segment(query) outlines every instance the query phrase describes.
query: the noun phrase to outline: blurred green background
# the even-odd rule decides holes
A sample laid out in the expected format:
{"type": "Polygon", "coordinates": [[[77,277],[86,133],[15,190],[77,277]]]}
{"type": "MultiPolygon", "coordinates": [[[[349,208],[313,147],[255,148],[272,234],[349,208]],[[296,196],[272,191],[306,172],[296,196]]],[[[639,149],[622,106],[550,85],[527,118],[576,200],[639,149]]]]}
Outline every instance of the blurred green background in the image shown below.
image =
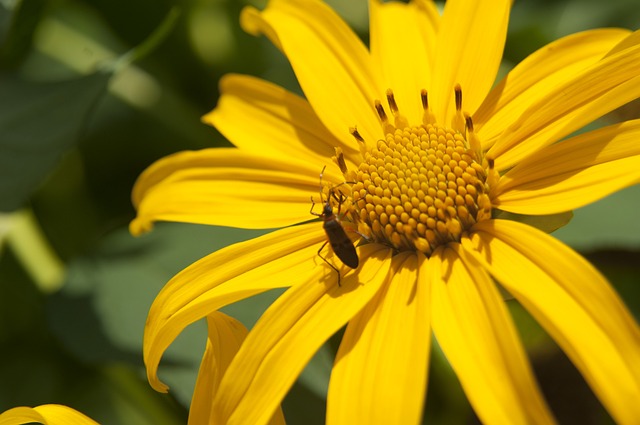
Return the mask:
{"type": "MultiPolygon", "coordinates": [[[[287,60],[264,39],[245,35],[238,26],[239,11],[248,3],[263,8],[265,1],[213,0],[0,0],[0,349],[0,412],[15,406],[54,403],[68,404],[104,424],[183,424],[206,336],[203,322],[190,327],[167,352],[159,374],[172,387],[169,395],[157,394],[147,385],[141,356],[142,334],[147,311],[157,292],[172,275],[195,260],[228,244],[259,235],[256,231],[162,223],[151,234],[133,239],[126,227],[135,214],[129,198],[135,178],[156,159],[176,151],[229,145],[216,130],[200,123],[200,117],[216,105],[218,78],[229,72],[257,75],[299,92],[287,60]]],[[[576,212],[573,221],[555,234],[585,255],[609,278],[638,318],[640,313],[640,187],[633,187],[576,212]]],[[[547,0],[515,2],[505,56],[505,70],[539,47],[563,35],[590,28],[616,26],[638,29],[640,22],[637,0],[547,0]]],[[[517,321],[543,389],[561,423],[596,424],[612,422],[574,368],[554,344],[513,300],[508,303],[517,321]]],[[[339,338],[335,337],[318,353],[283,404],[290,424],[323,424],[328,375],[339,338]]],[[[434,347],[425,422],[455,424],[478,423],[442,354],[434,347]]],[[[331,0],[330,4],[367,40],[366,1],[331,0]]],[[[227,311],[251,326],[277,293],[270,293],[230,307],[227,311]]],[[[640,118],[640,107],[635,103],[605,119],[640,118]]]]}

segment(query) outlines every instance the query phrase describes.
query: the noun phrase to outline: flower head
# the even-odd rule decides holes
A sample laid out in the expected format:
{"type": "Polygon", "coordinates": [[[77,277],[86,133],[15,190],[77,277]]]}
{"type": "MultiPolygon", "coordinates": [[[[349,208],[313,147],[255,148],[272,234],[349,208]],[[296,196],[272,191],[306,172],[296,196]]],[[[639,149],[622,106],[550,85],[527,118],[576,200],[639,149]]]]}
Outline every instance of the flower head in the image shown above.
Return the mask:
{"type": "Polygon", "coordinates": [[[265,34],[289,59],[306,99],[254,77],[232,75],[222,79],[220,104],[203,119],[217,127],[237,148],[178,153],[153,164],[140,178],[133,192],[139,215],[131,224],[133,234],[149,229],[154,220],[170,220],[253,228],[283,228],[259,238],[231,246],[194,263],[172,279],[158,296],[150,312],[145,335],[145,358],[150,382],[156,389],[167,390],[156,376],[161,355],[184,327],[228,304],[272,288],[290,287],[262,316],[223,371],[208,415],[220,423],[267,423],[305,364],[328,337],[347,324],[329,386],[327,420],[332,423],[419,423],[425,396],[431,332],[435,335],[481,421],[488,423],[550,423],[554,420],[538,388],[512,322],[495,283],[499,282],[537,319],[572,360],[613,417],[621,423],[632,423],[640,414],[640,334],[637,324],[604,278],[574,251],[532,226],[501,218],[505,212],[529,215],[561,214],[589,203],[640,180],[640,121],[630,121],[571,137],[572,133],[604,114],[640,96],[640,34],[617,29],[592,30],[563,38],[533,53],[493,87],[506,35],[511,1],[449,0],[441,16],[431,1],[416,0],[408,4],[370,0],[370,48],[366,47],[336,14],[319,0],[296,1],[272,0],[263,12],[247,7],[241,19],[246,31],[265,34]],[[354,243],[359,260],[354,270],[346,265],[345,234],[354,243]],[[334,249],[317,250],[328,237],[334,249]]]}

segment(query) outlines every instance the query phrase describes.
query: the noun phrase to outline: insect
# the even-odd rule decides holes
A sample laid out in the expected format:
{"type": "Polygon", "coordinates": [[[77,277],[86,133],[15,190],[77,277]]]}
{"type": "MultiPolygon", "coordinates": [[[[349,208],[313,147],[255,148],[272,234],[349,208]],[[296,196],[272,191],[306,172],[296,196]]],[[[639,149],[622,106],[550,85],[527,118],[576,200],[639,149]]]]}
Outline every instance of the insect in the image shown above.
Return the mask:
{"type": "MultiPolygon", "coordinates": [[[[354,269],[358,267],[359,263],[358,255],[352,242],[347,235],[339,220],[340,208],[346,197],[338,191],[339,195],[336,195],[335,187],[330,190],[330,194],[324,204],[322,213],[317,213],[312,210],[315,204],[311,196],[312,207],[311,205],[310,214],[323,218],[323,225],[327,238],[316,254],[325,261],[338,275],[338,284],[340,287],[340,273],[337,267],[327,260],[321,253],[321,252],[328,242],[337,257],[347,266],[354,269]],[[331,203],[331,197],[338,203],[338,214],[334,215],[331,203]]],[[[320,173],[320,199],[322,199],[322,178],[326,165],[320,173]]]]}

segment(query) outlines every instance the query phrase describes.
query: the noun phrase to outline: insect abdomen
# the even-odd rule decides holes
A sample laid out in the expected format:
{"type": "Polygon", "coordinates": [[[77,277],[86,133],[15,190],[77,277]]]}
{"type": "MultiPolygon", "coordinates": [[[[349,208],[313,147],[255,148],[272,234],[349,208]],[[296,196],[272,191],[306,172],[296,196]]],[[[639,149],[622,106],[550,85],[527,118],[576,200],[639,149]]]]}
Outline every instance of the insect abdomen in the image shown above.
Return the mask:
{"type": "Polygon", "coordinates": [[[359,259],[355,248],[352,242],[348,237],[344,229],[338,221],[333,220],[324,222],[324,228],[329,240],[331,247],[336,255],[344,264],[353,269],[357,268],[359,264],[359,259]]]}

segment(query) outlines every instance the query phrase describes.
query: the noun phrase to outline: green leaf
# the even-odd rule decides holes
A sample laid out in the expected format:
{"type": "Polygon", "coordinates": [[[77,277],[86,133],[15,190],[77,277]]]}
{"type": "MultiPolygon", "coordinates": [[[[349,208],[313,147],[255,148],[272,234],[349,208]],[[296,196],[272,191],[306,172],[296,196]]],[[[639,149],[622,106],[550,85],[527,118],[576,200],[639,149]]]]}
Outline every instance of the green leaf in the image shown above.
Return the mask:
{"type": "Polygon", "coordinates": [[[321,425],[325,424],[326,408],[326,396],[321,397],[298,382],[292,388],[285,398],[282,403],[284,414],[288,424],[321,425]]]}
{"type": "Polygon", "coordinates": [[[38,24],[45,10],[46,4],[45,0],[17,0],[0,2],[0,62],[3,68],[14,67],[20,63],[24,56],[28,53],[31,46],[33,35],[38,24]]]}
{"type": "Polygon", "coordinates": [[[326,400],[331,372],[336,353],[332,350],[329,344],[325,343],[315,354],[305,368],[299,377],[298,381],[299,385],[304,387],[309,391],[322,400],[326,400]]]}
{"type": "Polygon", "coordinates": [[[640,223],[637,213],[640,209],[640,185],[636,185],[615,193],[604,199],[574,211],[574,217],[570,225],[564,227],[553,234],[556,237],[574,248],[582,251],[600,249],[627,249],[636,250],[640,249],[640,223]]]}
{"type": "Polygon", "coordinates": [[[92,107],[106,88],[109,74],[97,73],[92,75],[68,81],[51,83],[31,82],[7,75],[0,77],[0,211],[10,211],[20,208],[59,160],[62,155],[73,146],[90,114],[92,107]]]}

